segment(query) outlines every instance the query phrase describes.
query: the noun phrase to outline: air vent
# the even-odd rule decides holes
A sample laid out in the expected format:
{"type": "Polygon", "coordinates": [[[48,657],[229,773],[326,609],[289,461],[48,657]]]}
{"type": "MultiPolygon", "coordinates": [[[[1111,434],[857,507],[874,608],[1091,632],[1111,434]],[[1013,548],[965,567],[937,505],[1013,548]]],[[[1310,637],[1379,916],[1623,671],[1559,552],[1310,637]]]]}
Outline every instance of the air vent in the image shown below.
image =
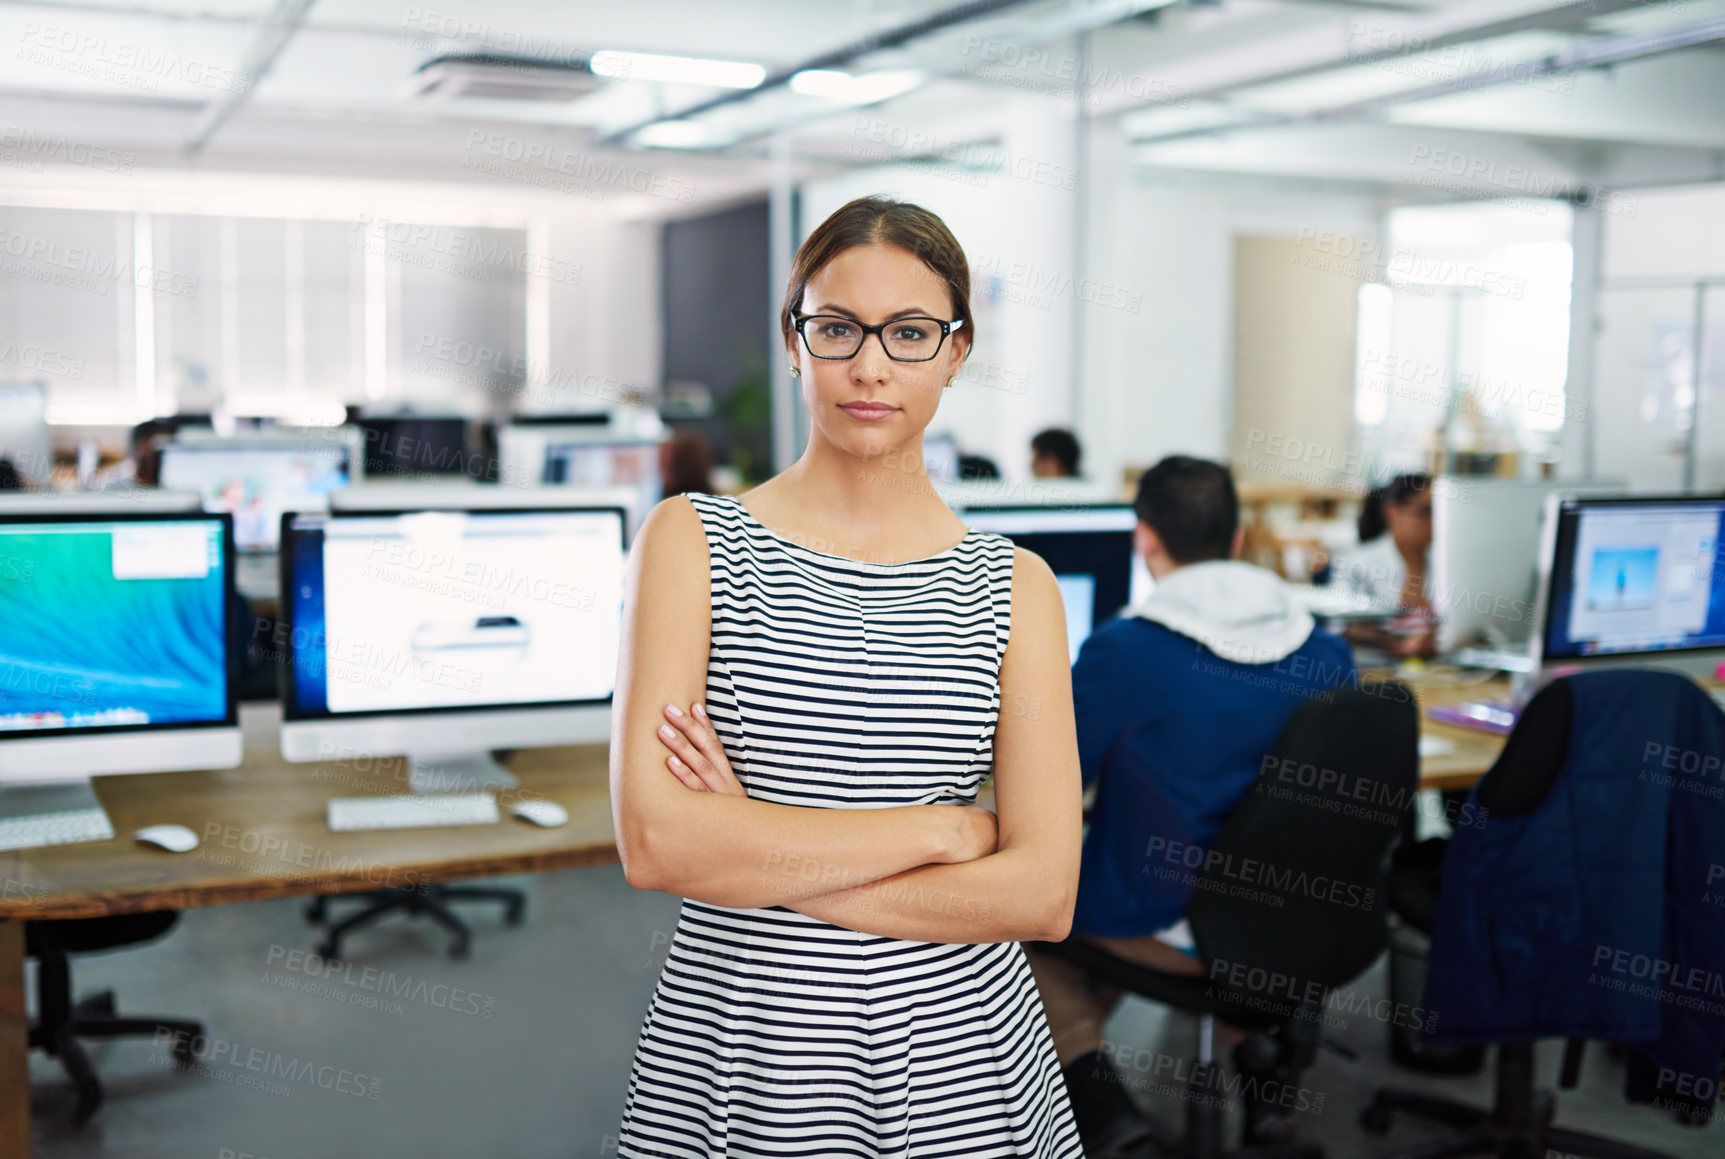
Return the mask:
{"type": "Polygon", "coordinates": [[[407,91],[410,97],[439,100],[461,97],[549,102],[570,101],[590,93],[606,81],[589,70],[585,61],[570,63],[527,57],[478,54],[443,56],[427,61],[410,78],[407,91]]]}

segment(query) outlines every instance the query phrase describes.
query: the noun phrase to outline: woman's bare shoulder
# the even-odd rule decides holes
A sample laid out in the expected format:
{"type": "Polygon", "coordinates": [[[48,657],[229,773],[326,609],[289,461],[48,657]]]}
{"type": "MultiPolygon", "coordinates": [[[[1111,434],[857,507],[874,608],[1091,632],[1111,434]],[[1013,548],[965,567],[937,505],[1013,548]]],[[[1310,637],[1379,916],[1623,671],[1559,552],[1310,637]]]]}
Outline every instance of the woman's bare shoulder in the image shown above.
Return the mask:
{"type": "Polygon", "coordinates": [[[660,565],[680,571],[705,568],[708,558],[708,546],[705,527],[700,513],[686,493],[660,499],[648,513],[636,534],[633,553],[641,558],[644,567],[655,567],[660,565]]]}

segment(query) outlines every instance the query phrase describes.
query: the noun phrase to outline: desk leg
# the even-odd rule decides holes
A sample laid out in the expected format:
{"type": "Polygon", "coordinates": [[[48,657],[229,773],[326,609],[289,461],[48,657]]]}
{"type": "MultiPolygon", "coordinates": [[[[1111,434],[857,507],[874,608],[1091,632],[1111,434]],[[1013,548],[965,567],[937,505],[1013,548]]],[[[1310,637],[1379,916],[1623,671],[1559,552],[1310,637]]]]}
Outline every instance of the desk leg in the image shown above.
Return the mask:
{"type": "Polygon", "coordinates": [[[20,920],[0,921],[0,1155],[24,1157],[31,1152],[29,1059],[28,1054],[28,1019],[25,990],[24,925],[20,920]]]}

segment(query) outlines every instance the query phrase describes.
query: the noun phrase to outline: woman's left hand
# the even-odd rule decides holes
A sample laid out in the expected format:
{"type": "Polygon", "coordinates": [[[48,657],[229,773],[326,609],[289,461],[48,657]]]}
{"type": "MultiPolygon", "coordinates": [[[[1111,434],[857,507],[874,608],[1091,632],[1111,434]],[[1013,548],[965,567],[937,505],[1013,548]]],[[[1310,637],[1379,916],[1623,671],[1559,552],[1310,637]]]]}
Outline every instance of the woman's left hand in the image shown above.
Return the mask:
{"type": "Polygon", "coordinates": [[[666,764],[685,786],[695,791],[706,791],[743,797],[748,795],[732,771],[722,744],[702,706],[696,703],[690,712],[684,712],[675,705],[667,705],[663,711],[667,723],[658,730],[659,741],[671,752],[666,764]]]}

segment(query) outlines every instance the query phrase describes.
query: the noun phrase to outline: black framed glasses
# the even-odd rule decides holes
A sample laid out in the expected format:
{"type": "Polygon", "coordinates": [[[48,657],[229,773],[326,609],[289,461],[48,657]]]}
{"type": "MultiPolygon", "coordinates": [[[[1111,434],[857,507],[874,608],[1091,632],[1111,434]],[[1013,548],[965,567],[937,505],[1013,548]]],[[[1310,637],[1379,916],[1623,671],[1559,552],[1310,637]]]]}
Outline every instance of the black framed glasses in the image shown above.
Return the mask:
{"type": "Polygon", "coordinates": [[[867,326],[854,319],[842,315],[793,315],[794,325],[810,354],[815,358],[844,360],[856,356],[869,335],[877,335],[888,357],[900,362],[925,362],[937,357],[947,336],[965,323],[963,318],[948,321],[918,316],[898,318],[873,326],[867,326]]]}

